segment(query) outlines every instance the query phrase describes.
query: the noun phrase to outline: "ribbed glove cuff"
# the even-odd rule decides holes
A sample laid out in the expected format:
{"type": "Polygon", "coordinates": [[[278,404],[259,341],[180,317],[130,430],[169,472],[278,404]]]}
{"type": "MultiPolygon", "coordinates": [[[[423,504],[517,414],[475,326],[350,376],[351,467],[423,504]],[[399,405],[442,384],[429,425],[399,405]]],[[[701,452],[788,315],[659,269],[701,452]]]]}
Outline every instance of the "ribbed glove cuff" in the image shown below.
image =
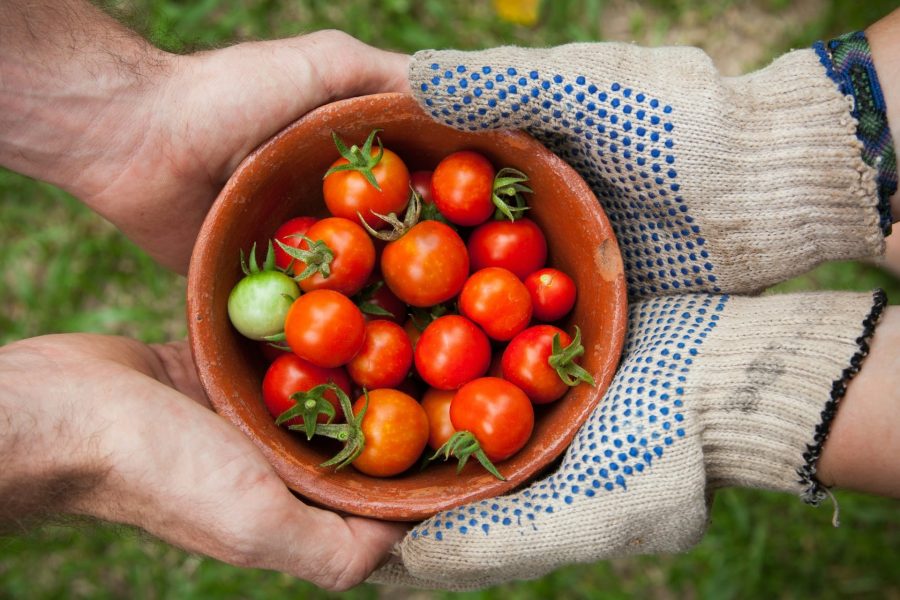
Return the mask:
{"type": "Polygon", "coordinates": [[[882,291],[867,294],[828,294],[778,295],[757,300],[732,297],[721,319],[728,323],[706,341],[703,348],[703,368],[690,379],[684,390],[698,413],[708,484],[711,488],[730,486],[757,487],[801,494],[806,501],[815,505],[825,496],[815,477],[816,463],[847,385],[857,372],[886,301],[882,291]]]}

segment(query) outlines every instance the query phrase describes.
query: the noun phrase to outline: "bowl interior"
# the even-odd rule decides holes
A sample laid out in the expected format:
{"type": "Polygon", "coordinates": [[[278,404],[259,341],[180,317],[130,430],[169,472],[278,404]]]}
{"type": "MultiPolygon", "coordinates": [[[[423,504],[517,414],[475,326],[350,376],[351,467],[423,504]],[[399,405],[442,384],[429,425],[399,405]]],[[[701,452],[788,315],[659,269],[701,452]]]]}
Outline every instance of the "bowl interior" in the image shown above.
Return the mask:
{"type": "Polygon", "coordinates": [[[506,131],[464,133],[439,124],[424,114],[411,97],[399,94],[381,94],[337,102],[311,112],[260,147],[241,164],[216,200],[197,239],[188,279],[188,317],[190,341],[201,382],[215,410],[251,437],[289,487],[311,502],[343,512],[391,520],[416,520],[464,503],[501,494],[525,482],[561,454],[606,389],[617,365],[624,337],[626,313],[625,283],[619,250],[610,225],[590,189],[570,167],[525,133],[506,131]],[[266,366],[257,344],[240,336],[230,325],[226,311],[228,294],[240,277],[239,254],[256,243],[263,249],[276,228],[287,219],[305,214],[325,215],[321,176],[338,156],[330,135],[335,131],[347,142],[360,144],[374,127],[382,128],[381,141],[407,161],[410,170],[433,169],[442,157],[456,150],[469,149],[483,153],[496,167],[511,166],[528,173],[533,191],[528,216],[541,226],[549,242],[549,263],[572,275],[578,288],[578,301],[565,327],[571,333],[574,323],[580,326],[586,351],[581,363],[595,376],[597,387],[578,386],[550,406],[538,407],[534,435],[522,451],[497,466],[508,480],[496,480],[473,461],[458,475],[454,463],[441,463],[385,480],[364,475],[349,467],[337,472],[317,466],[337,450],[329,442],[310,444],[304,437],[276,426],[262,402],[261,385],[266,366]]]}

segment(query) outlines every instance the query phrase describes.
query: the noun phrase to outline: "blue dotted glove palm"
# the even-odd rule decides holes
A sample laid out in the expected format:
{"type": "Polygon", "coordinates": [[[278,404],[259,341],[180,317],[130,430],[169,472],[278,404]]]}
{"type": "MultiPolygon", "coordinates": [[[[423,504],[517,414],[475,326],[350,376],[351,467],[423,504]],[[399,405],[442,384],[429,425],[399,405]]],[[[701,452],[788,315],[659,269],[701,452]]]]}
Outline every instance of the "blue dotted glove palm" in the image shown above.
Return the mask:
{"type": "Polygon", "coordinates": [[[621,366],[603,400],[576,436],[557,471],[516,493],[446,511],[416,526],[399,546],[398,560],[376,572],[375,581],[451,589],[479,588],[511,580],[538,577],[562,565],[632,554],[683,551],[695,544],[704,533],[709,502],[715,489],[726,486],[759,487],[802,494],[813,502],[822,494],[814,478],[815,463],[837,403],[863,357],[885,299],[880,292],[874,295],[825,293],[754,298],[719,295],[691,295],[647,300],[630,307],[630,332],[621,366]]]}

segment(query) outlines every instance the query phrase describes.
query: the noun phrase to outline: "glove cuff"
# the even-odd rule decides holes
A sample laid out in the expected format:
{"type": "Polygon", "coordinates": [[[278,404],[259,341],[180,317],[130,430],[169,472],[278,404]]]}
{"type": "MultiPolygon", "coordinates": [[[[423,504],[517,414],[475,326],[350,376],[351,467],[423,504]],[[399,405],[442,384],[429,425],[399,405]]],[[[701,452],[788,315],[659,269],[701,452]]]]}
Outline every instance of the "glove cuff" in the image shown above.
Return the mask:
{"type": "Polygon", "coordinates": [[[682,168],[698,186],[694,193],[704,200],[691,205],[721,290],[731,293],[755,293],[805,272],[826,261],[858,259],[882,254],[884,243],[876,170],[863,160],[864,145],[857,136],[860,124],[852,113],[853,101],[829,77],[813,50],[799,50],[784,55],[765,68],[742,77],[723,78],[718,124],[722,141],[718,148],[703,139],[690,142],[709,149],[689,156],[698,161],[682,168]]]}
{"type": "Polygon", "coordinates": [[[831,424],[850,381],[856,374],[869,349],[869,342],[887,300],[881,290],[868,294],[817,293],[766,297],[755,301],[733,297],[726,310],[732,314],[722,317],[728,324],[703,344],[704,368],[686,387],[685,395],[696,399],[695,407],[702,407],[699,419],[702,429],[701,437],[709,487],[714,488],[731,486],[754,487],[797,493],[807,502],[815,505],[826,496],[816,477],[816,465],[831,424]]]}
{"type": "Polygon", "coordinates": [[[834,80],[843,94],[853,99],[852,115],[858,123],[856,134],[862,145],[862,160],[877,172],[880,221],[883,233],[887,235],[891,232],[892,219],[890,207],[890,198],[897,190],[897,158],[887,117],[887,109],[865,32],[859,31],[843,35],[826,43],[818,42],[813,47],[829,77],[834,80]]]}

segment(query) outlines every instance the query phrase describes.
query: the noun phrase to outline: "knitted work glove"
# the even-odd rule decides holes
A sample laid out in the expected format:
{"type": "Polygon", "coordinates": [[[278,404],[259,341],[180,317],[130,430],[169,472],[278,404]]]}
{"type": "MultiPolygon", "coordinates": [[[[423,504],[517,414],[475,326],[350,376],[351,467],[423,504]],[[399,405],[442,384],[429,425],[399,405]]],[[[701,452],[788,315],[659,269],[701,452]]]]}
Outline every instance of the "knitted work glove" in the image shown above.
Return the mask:
{"type": "Polygon", "coordinates": [[[479,588],[505,581],[538,577],[562,565],[633,554],[683,551],[697,542],[705,530],[709,502],[715,489],[726,486],[756,487],[798,493],[814,503],[823,495],[814,477],[815,465],[831,420],[848,381],[857,371],[886,299],[881,291],[873,294],[815,293],[748,298],[719,295],[689,295],[652,299],[632,306],[623,362],[604,398],[568,449],[558,470],[517,493],[443,512],[415,527],[399,546],[399,561],[376,572],[375,581],[451,589],[479,588]]]}
{"type": "Polygon", "coordinates": [[[821,261],[879,255],[890,224],[888,198],[896,187],[896,163],[880,90],[864,36],[787,54],[764,69],[742,77],[722,78],[702,50],[684,47],[651,49],[620,43],[573,44],[550,49],[500,48],[478,52],[430,51],[416,53],[410,72],[411,87],[425,110],[437,120],[461,129],[524,128],[575,167],[592,187],[609,215],[621,246],[632,299],[683,292],[751,293],[810,269],[821,261]]]}

